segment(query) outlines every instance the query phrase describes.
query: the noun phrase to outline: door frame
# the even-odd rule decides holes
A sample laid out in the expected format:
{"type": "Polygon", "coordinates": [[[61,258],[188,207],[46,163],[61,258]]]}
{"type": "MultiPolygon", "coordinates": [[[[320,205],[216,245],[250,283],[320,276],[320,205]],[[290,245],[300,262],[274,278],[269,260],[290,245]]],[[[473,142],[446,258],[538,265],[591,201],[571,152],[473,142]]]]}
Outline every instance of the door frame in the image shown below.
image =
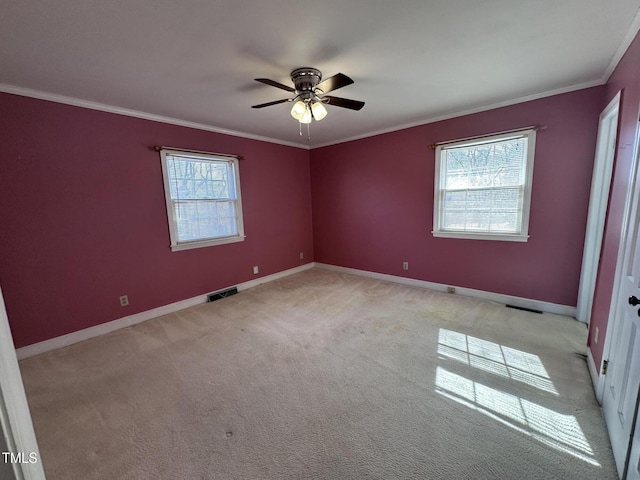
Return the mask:
{"type": "MultiPolygon", "coordinates": [[[[14,474],[17,480],[45,480],[45,476],[41,458],[31,418],[14,345],[10,329],[2,292],[0,287],[0,421],[4,435],[7,441],[8,450],[13,453],[20,453],[24,455],[25,463],[13,463],[14,474]],[[30,455],[35,453],[36,463],[30,463],[34,457],[30,455]]],[[[0,461],[5,461],[1,456],[0,461]]]]}
{"type": "Polygon", "coordinates": [[[589,204],[578,296],[576,319],[588,324],[590,320],[604,230],[612,175],[617,143],[621,92],[619,91],[600,114],[589,204]],[[610,138],[609,134],[610,130],[605,131],[606,120],[613,119],[615,123],[614,138],[610,138]],[[614,144],[612,149],[607,148],[612,140],[614,144]]]}

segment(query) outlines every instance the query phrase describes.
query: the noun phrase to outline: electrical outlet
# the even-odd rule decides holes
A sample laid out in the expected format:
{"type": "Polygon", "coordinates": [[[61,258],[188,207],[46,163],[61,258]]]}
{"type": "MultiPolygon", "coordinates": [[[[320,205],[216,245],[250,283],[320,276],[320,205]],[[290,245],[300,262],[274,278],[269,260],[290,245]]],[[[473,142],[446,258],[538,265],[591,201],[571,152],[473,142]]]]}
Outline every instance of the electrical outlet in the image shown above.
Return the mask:
{"type": "Polygon", "coordinates": [[[407,270],[409,269],[409,265],[408,262],[404,261],[406,262],[403,262],[403,270],[407,270]]]}
{"type": "Polygon", "coordinates": [[[119,297],[121,307],[124,307],[129,305],[128,295],[124,295],[119,297]]]}
{"type": "Polygon", "coordinates": [[[299,258],[302,259],[304,259],[304,252],[300,252],[299,258]]]}
{"type": "Polygon", "coordinates": [[[253,266],[253,274],[258,274],[259,272],[259,267],[257,266],[253,266]]]}
{"type": "Polygon", "coordinates": [[[595,330],[594,339],[594,343],[597,344],[598,340],[599,333],[599,329],[596,325],[595,330]]]}
{"type": "Polygon", "coordinates": [[[455,294],[455,290],[456,291],[454,287],[447,287],[447,293],[451,294],[455,294]]]}

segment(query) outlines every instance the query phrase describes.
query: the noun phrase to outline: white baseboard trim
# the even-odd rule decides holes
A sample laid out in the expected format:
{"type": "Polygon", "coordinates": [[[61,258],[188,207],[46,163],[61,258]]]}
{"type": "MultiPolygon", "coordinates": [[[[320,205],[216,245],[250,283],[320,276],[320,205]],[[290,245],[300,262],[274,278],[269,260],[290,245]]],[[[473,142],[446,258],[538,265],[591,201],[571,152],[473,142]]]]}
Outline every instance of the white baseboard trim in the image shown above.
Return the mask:
{"type": "MultiPolygon", "coordinates": [[[[17,349],[16,354],[19,360],[60,348],[140,323],[161,316],[207,302],[207,293],[142,312],[77,331],[17,349]]],[[[313,268],[315,264],[312,262],[304,265],[261,277],[236,285],[238,291],[246,290],[253,287],[313,268]]],[[[223,288],[218,291],[227,289],[223,288]]]]}
{"type": "Polygon", "coordinates": [[[257,278],[237,285],[238,290],[240,291],[255,287],[261,284],[266,283],[307,270],[314,268],[315,264],[311,261],[310,263],[279,272],[262,277],[257,278]]]}
{"type": "Polygon", "coordinates": [[[544,312],[568,316],[575,318],[576,312],[576,307],[551,303],[542,301],[489,292],[451,285],[447,285],[431,282],[386,274],[385,274],[326,264],[316,262],[314,267],[360,276],[412,286],[430,289],[437,291],[447,292],[447,288],[453,286],[456,290],[456,294],[515,306],[525,308],[543,311],[544,312]]]}
{"type": "Polygon", "coordinates": [[[604,386],[604,377],[598,374],[596,364],[591,352],[591,348],[587,348],[587,361],[588,367],[592,382],[596,398],[600,405],[602,405],[602,401],[604,386]]]}

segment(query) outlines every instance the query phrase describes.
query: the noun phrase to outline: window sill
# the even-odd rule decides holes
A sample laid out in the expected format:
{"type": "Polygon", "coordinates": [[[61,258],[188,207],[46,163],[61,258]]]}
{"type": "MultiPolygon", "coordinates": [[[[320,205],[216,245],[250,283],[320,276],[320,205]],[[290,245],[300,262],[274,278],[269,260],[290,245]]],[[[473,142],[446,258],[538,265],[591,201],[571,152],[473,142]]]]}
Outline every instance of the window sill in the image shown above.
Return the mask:
{"type": "Polygon", "coordinates": [[[470,232],[437,231],[432,231],[433,237],[444,238],[454,238],[459,239],[480,240],[504,241],[517,242],[527,242],[529,238],[529,235],[515,234],[502,234],[492,233],[470,232]]]}
{"type": "Polygon", "coordinates": [[[225,244],[232,243],[240,242],[245,240],[245,236],[233,236],[231,237],[226,237],[208,240],[204,240],[187,242],[180,243],[175,245],[171,245],[171,250],[175,252],[175,251],[179,251],[192,249],[212,246],[225,244]]]}

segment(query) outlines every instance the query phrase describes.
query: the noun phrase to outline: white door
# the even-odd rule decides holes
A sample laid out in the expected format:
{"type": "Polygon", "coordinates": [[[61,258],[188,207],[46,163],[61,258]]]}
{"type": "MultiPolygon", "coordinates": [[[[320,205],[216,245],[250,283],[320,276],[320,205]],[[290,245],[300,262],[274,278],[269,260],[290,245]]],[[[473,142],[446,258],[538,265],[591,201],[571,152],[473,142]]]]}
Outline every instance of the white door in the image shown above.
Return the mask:
{"type": "Polygon", "coordinates": [[[640,186],[637,177],[637,158],[634,164],[632,182],[626,228],[623,232],[622,260],[617,269],[617,284],[614,290],[618,292],[613,299],[611,324],[608,330],[608,366],[604,386],[602,404],[617,467],[620,478],[639,479],[640,445],[630,451],[630,441],[635,430],[636,408],[640,383],[640,215],[639,203],[640,199],[640,186]]]}
{"type": "Polygon", "coordinates": [[[15,478],[19,480],[44,480],[45,476],[32,423],[9,325],[1,290],[0,291],[0,425],[4,438],[2,444],[9,450],[1,454],[0,461],[5,463],[0,471],[2,478],[15,478]],[[10,469],[14,471],[11,477],[10,469]]]}
{"type": "MultiPolygon", "coordinates": [[[[636,412],[636,401],[638,397],[638,387],[640,383],[640,318],[637,313],[637,308],[627,304],[621,313],[620,324],[616,326],[614,354],[609,360],[608,370],[605,380],[605,388],[603,400],[603,408],[618,472],[622,478],[636,412]]],[[[640,298],[638,262],[635,260],[631,274],[620,287],[630,297],[640,298]]],[[[635,475],[628,478],[640,478],[638,470],[638,456],[635,460],[635,475]]],[[[636,255],[637,260],[640,255],[636,255]]]]}
{"type": "Polygon", "coordinates": [[[640,472],[640,428],[639,423],[636,419],[636,425],[634,428],[634,433],[631,451],[630,451],[628,456],[629,464],[627,468],[627,476],[624,478],[627,480],[636,480],[640,478],[640,472]]]}
{"type": "Polygon", "coordinates": [[[589,324],[598,267],[608,200],[616,146],[620,95],[620,91],[602,112],[600,117],[591,187],[589,207],[578,298],[576,319],[589,324]]]}

